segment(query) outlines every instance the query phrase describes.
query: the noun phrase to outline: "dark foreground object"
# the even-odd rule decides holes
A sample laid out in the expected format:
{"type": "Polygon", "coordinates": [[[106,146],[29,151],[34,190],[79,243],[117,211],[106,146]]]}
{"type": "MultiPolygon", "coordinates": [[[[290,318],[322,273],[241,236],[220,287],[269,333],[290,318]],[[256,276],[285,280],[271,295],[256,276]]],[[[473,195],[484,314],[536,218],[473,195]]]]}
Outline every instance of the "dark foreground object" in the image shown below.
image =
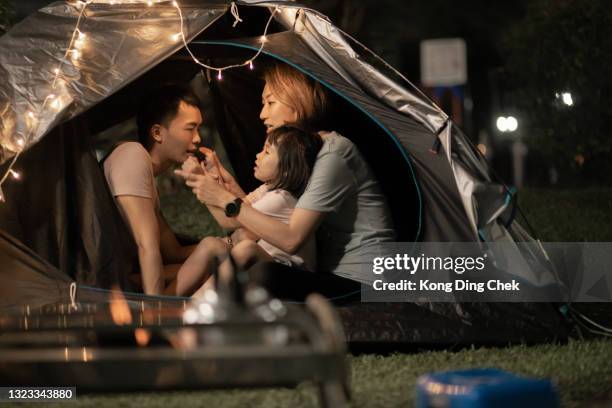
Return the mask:
{"type": "Polygon", "coordinates": [[[307,308],[283,304],[276,299],[260,298],[246,308],[224,301],[212,292],[198,303],[150,299],[135,301],[119,299],[105,303],[77,304],[78,310],[65,304],[35,309],[26,307],[21,314],[14,313],[0,318],[0,383],[18,386],[76,386],[79,392],[114,391],[163,390],[244,387],[293,386],[310,379],[319,387],[322,406],[343,407],[348,399],[346,352],[339,322],[331,306],[324,298],[315,295],[308,298],[307,308]]]}

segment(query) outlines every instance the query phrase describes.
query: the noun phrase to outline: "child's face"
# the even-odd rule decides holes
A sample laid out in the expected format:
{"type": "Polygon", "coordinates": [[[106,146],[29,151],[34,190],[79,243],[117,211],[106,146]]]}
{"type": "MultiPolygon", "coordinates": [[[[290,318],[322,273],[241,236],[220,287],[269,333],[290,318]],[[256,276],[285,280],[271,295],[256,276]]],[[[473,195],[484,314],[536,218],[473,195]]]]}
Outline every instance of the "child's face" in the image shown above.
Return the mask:
{"type": "Polygon", "coordinates": [[[262,151],[256,155],[256,159],[254,171],[254,177],[260,181],[266,183],[274,182],[278,177],[278,171],[279,159],[276,145],[271,144],[266,140],[262,151]]]}

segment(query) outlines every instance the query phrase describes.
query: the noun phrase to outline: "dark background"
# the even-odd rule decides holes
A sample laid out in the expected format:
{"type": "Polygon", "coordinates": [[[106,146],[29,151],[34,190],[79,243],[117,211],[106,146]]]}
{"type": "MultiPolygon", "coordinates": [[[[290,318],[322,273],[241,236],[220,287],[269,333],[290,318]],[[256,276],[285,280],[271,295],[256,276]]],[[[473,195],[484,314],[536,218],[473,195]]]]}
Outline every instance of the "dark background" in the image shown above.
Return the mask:
{"type": "MultiPolygon", "coordinates": [[[[530,149],[526,159],[525,184],[566,186],[609,185],[612,178],[612,19],[611,7],[603,0],[516,0],[509,2],[492,2],[484,0],[467,0],[459,3],[445,0],[306,0],[301,3],[316,9],[329,16],[335,24],[367,46],[420,87],[419,47],[421,40],[439,38],[463,38],[467,45],[468,82],[463,88],[462,112],[453,114],[453,119],[463,127],[476,143],[483,143],[487,148],[487,156],[501,177],[512,184],[512,145],[519,139],[530,149]],[[495,126],[496,117],[512,115],[518,119],[519,127],[515,133],[502,133],[495,126]],[[571,91],[573,106],[566,106],[555,94],[571,91]]],[[[0,0],[0,32],[51,1],[46,0],[0,0]]],[[[447,113],[451,113],[450,100],[443,99],[438,102],[447,113]]],[[[430,95],[431,89],[422,89],[430,95]]]]}

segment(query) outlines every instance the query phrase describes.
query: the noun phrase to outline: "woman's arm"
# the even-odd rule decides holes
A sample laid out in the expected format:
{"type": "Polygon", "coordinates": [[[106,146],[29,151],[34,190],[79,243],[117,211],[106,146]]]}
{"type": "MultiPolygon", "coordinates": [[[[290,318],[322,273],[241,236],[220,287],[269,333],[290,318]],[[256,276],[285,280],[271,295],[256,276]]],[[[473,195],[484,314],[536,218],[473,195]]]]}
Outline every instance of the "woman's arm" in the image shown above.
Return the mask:
{"type": "MultiPolygon", "coordinates": [[[[321,212],[297,208],[292,213],[288,225],[260,212],[248,205],[243,204],[239,213],[234,219],[240,224],[264,240],[290,254],[295,254],[304,242],[313,235],[323,218],[325,214],[321,212]]],[[[186,184],[193,189],[199,200],[209,206],[216,207],[221,211],[227,204],[236,199],[236,196],[219,185],[213,176],[209,174],[205,175],[189,174],[177,170],[177,173],[186,179],[186,184]]]]}

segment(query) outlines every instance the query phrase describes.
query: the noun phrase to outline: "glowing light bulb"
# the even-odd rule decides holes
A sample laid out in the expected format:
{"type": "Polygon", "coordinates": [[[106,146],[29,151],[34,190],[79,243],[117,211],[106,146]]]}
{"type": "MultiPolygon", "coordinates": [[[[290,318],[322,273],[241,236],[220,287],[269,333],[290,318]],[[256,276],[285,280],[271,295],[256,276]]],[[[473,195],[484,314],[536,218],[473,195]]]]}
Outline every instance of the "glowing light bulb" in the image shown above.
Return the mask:
{"type": "Polygon", "coordinates": [[[252,71],[254,67],[253,62],[251,59],[249,62],[249,67],[252,71]]]}
{"type": "Polygon", "coordinates": [[[33,112],[31,111],[30,111],[27,113],[28,115],[31,119],[35,119],[35,116],[33,112]]]}
{"type": "Polygon", "coordinates": [[[13,178],[18,180],[21,177],[19,173],[16,171],[12,169],[9,170],[10,173],[13,178]]]}
{"type": "Polygon", "coordinates": [[[173,6],[178,8],[179,6],[177,2],[178,1],[173,1],[172,4],[173,6]]]}
{"type": "Polygon", "coordinates": [[[150,8],[153,4],[153,2],[152,1],[148,1],[147,4],[150,8]]]}
{"type": "Polygon", "coordinates": [[[75,48],[82,48],[83,44],[84,46],[84,41],[80,39],[77,39],[74,43],[75,48]]]}
{"type": "Polygon", "coordinates": [[[79,30],[77,30],[78,32],[78,37],[80,40],[84,40],[87,37],[85,33],[84,33],[79,30]]]}
{"type": "Polygon", "coordinates": [[[72,56],[74,59],[78,59],[80,56],[80,51],[75,49],[76,50],[71,50],[72,56]]]}
{"type": "Polygon", "coordinates": [[[261,38],[262,43],[266,43],[267,42],[267,38],[266,35],[262,35],[261,38]]]}
{"type": "Polygon", "coordinates": [[[57,76],[60,72],[60,69],[59,68],[55,68],[53,71],[57,76]]]}
{"type": "Polygon", "coordinates": [[[180,33],[175,33],[170,36],[171,40],[175,42],[179,40],[180,39],[182,34],[180,33]]]}
{"type": "Polygon", "coordinates": [[[59,99],[55,99],[51,102],[50,106],[55,110],[59,110],[61,107],[61,101],[59,99]]]}
{"type": "Polygon", "coordinates": [[[220,70],[219,69],[217,79],[220,80],[222,80],[222,71],[220,70]]]}
{"type": "Polygon", "coordinates": [[[16,142],[19,147],[22,148],[25,146],[25,140],[21,137],[17,139],[16,142]]]}

